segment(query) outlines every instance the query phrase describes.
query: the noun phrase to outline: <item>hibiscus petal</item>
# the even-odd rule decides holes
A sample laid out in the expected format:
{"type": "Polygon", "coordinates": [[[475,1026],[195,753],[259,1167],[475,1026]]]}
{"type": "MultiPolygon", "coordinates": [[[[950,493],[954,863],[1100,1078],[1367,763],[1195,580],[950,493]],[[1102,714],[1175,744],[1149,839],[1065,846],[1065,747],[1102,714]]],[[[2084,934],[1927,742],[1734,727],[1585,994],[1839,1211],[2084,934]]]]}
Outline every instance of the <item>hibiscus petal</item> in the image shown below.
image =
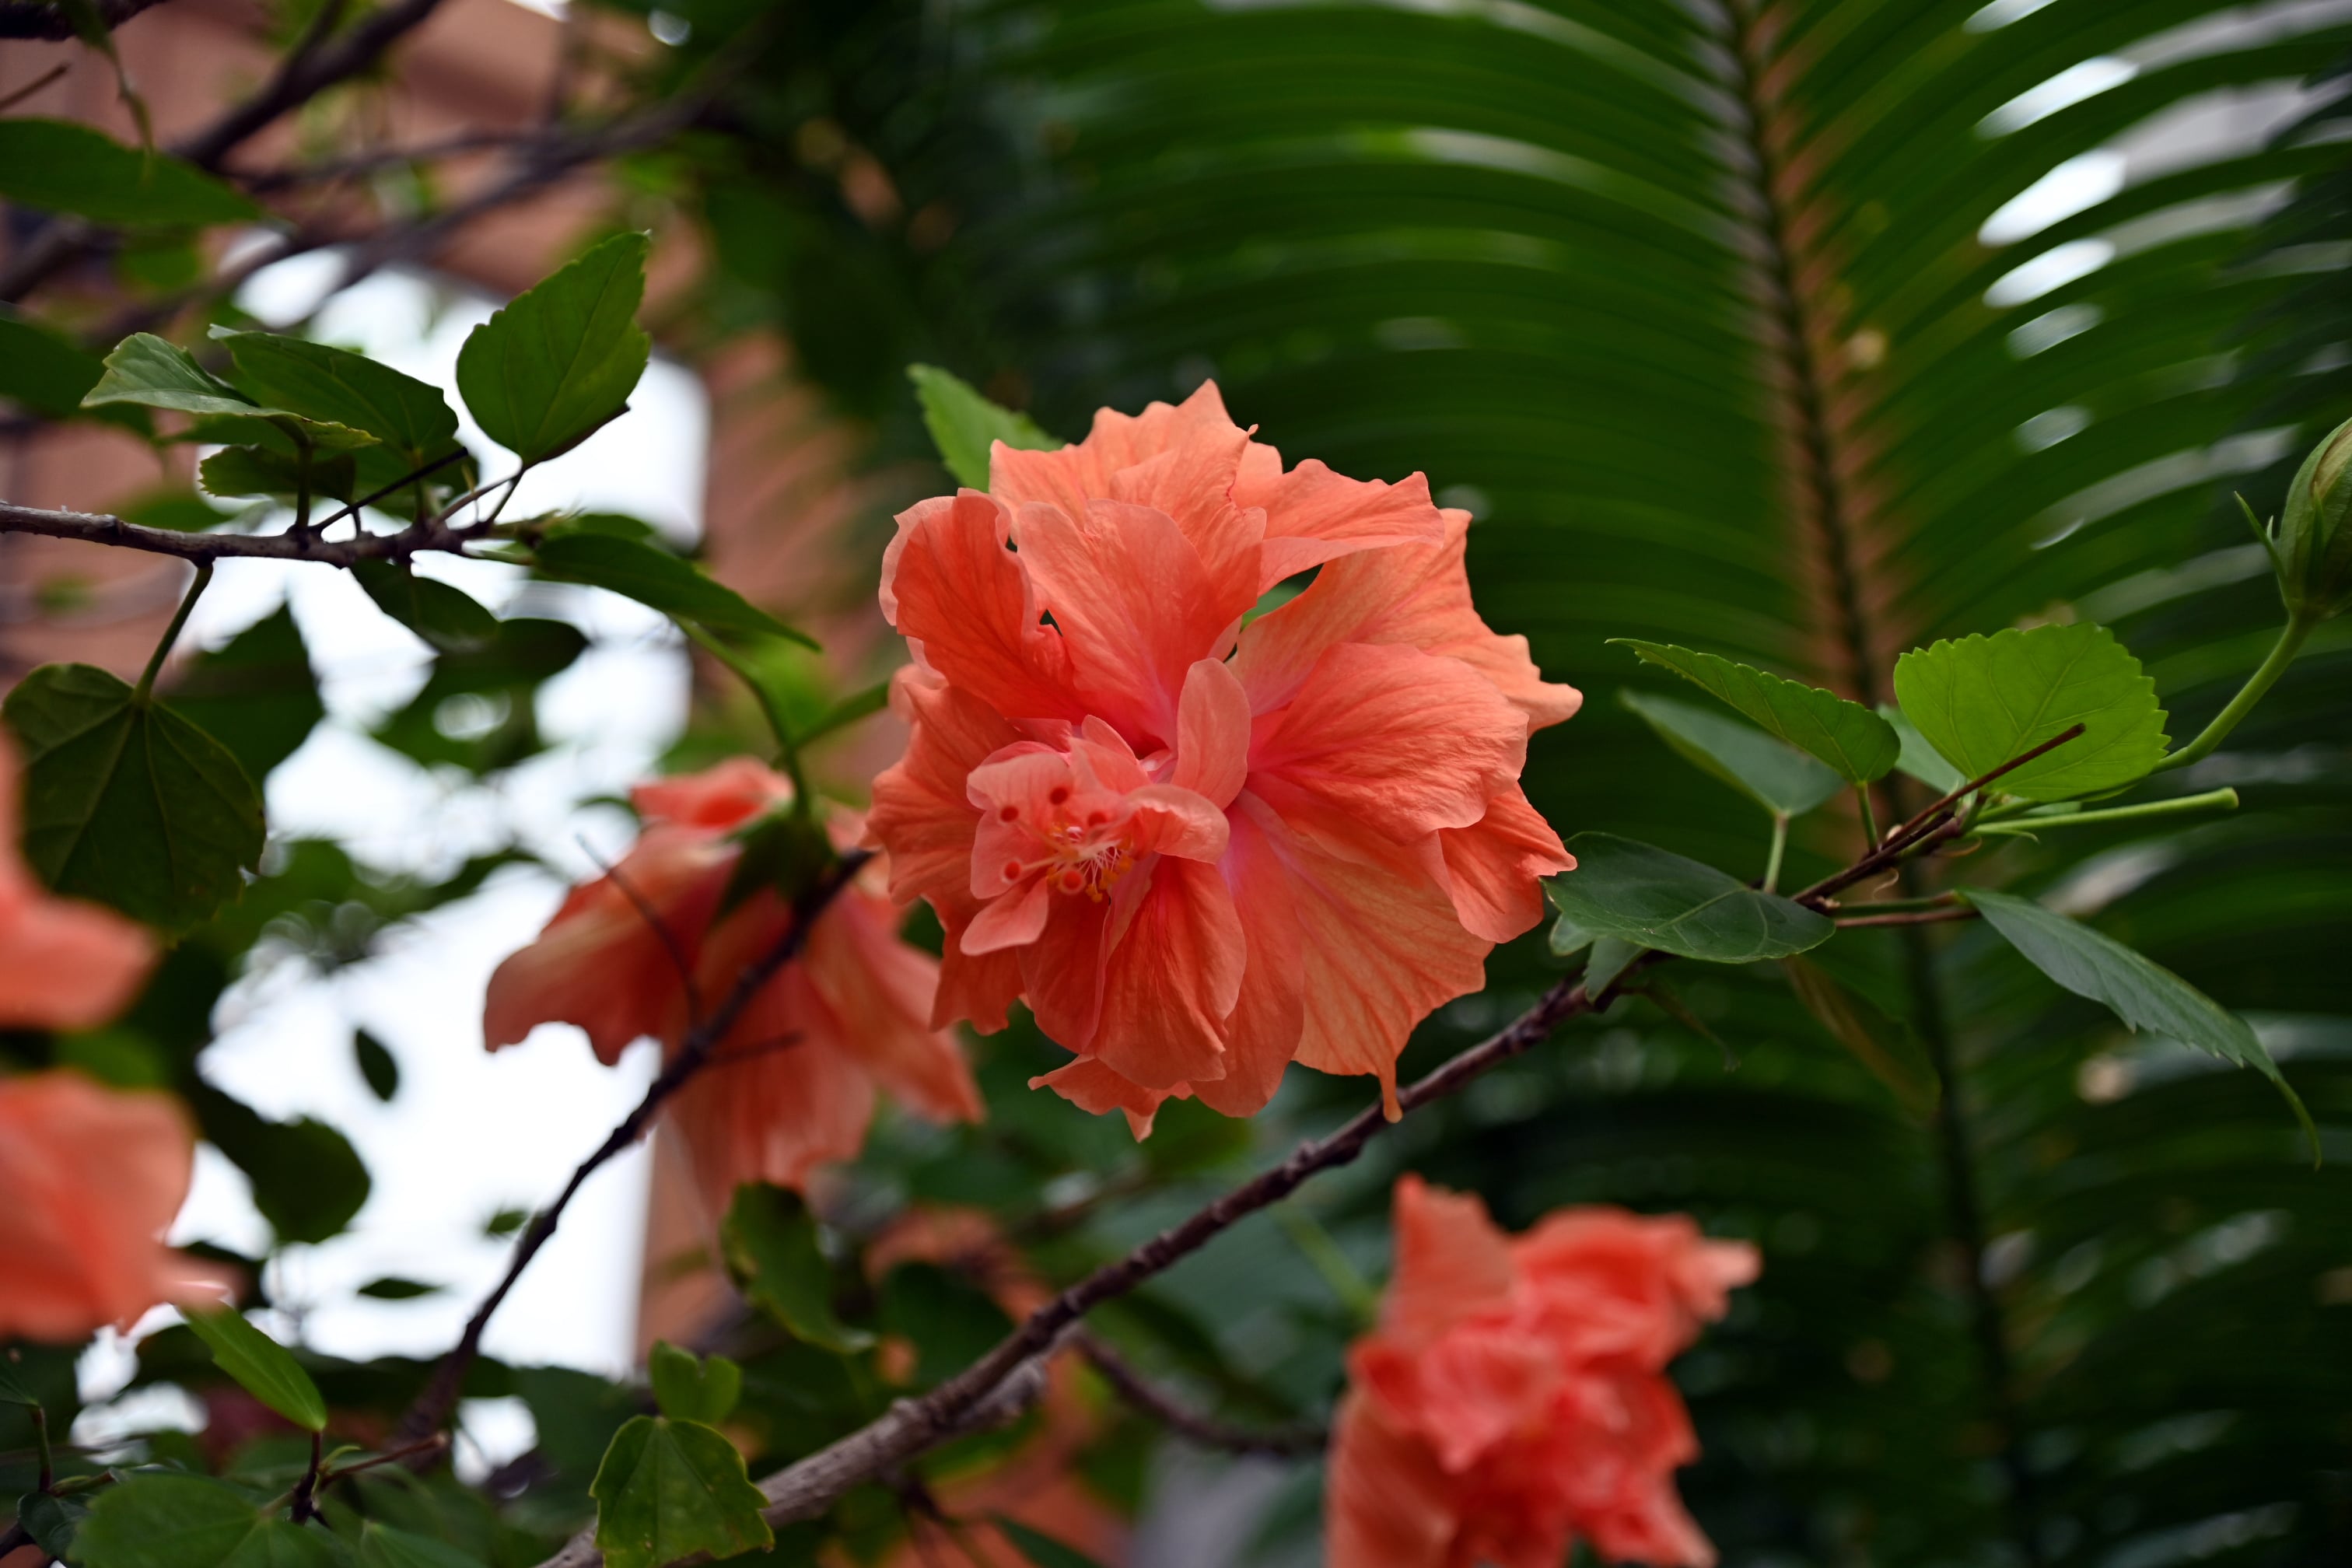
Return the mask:
{"type": "Polygon", "coordinates": [[[1213,861],[1223,856],[1229,837],[1225,813],[1206,797],[1192,790],[1171,784],[1143,785],[1126,796],[1126,805],[1132,816],[1131,843],[1139,855],[1154,852],[1196,861],[1213,861]]]}
{"type": "Polygon", "coordinates": [[[1070,655],[1061,637],[1040,624],[1042,607],[1023,562],[1006,548],[1006,519],[1002,508],[985,494],[966,489],[954,498],[926,500],[902,516],[901,533],[883,591],[886,612],[929,667],[1007,717],[1079,720],[1087,710],[1070,687],[1070,655]]]}
{"type": "Polygon", "coordinates": [[[1509,1239],[1492,1220],[1481,1197],[1431,1186],[1416,1174],[1408,1173],[1399,1177],[1392,1193],[1395,1264],[1382,1310],[1381,1331],[1411,1350],[1423,1345],[1470,1315],[1507,1300],[1516,1276],[1509,1239]]]}
{"type": "Polygon", "coordinates": [[[839,1024],[844,1044],[894,1100],[917,1114],[939,1122],[980,1121],[985,1109],[955,1036],[929,1027],[928,1019],[938,975],[938,963],[899,938],[898,918],[887,900],[853,889],[840,895],[814,926],[802,961],[813,987],[839,1024]]]}
{"type": "Polygon", "coordinates": [[[1247,774],[1252,715],[1247,693],[1226,662],[1202,658],[1187,671],[1180,700],[1176,765],[1171,783],[1196,792],[1222,808],[1240,791],[1247,774]]]}
{"type": "Polygon", "coordinates": [[[1525,760],[1527,720],[1465,664],[1408,647],[1340,644],[1325,651],[1286,710],[1260,721],[1252,753],[1252,791],[1281,799],[1293,815],[1312,807],[1322,812],[1320,825],[1340,838],[1381,834],[1399,844],[1412,843],[1440,828],[1470,826],[1485,816],[1490,794],[1517,778],[1525,760]]]}
{"type": "MultiPolygon", "coordinates": [[[[36,889],[13,896],[0,895],[0,1028],[90,1029],[112,1019],[132,1002],[156,957],[154,942],[143,928],[102,906],[48,896],[36,889]]],[[[0,854],[14,854],[12,843],[0,847],[0,854]]]]}
{"type": "MultiPolygon", "coordinates": [[[[1094,1040],[1101,1013],[1104,965],[1110,949],[1115,900],[1096,900],[1076,895],[1061,895],[1051,900],[1046,925],[1036,941],[1015,951],[1024,994],[1041,1031],[1066,1049],[1085,1052],[1094,1040]]],[[[1118,890],[1123,893],[1139,879],[1129,876],[1118,890]]]]}
{"type": "Polygon", "coordinates": [[[1308,459],[1269,483],[1259,465],[1251,465],[1233,498],[1241,507],[1263,507],[1267,517],[1261,563],[1260,592],[1299,572],[1356,552],[1409,544],[1433,545],[1443,542],[1446,527],[1431,498],[1425,476],[1416,472],[1397,484],[1351,479],[1336,473],[1319,460],[1308,459]]]}
{"type": "MultiPolygon", "coordinates": [[[[1082,515],[1088,499],[1113,499],[1116,476],[1174,450],[1198,447],[1221,454],[1246,437],[1231,421],[1214,382],[1204,381],[1181,405],[1154,402],[1135,416],[1105,407],[1098,410],[1085,440],[1051,451],[1020,450],[998,444],[992,448],[990,491],[1014,510],[1033,501],[1055,506],[1073,517],[1082,515]]],[[[1222,463],[1203,462],[1184,470],[1198,479],[1198,489],[1185,491],[1165,484],[1148,503],[1178,517],[1223,502],[1234,482],[1238,452],[1222,463]]]]}
{"type": "Polygon", "coordinates": [[[877,778],[866,827],[873,842],[889,844],[889,895],[901,904],[921,896],[932,904],[946,933],[940,978],[930,1021],[935,1028],[963,1018],[985,1034],[1001,1030],[1022,984],[1017,960],[1004,952],[976,957],[962,952],[959,939],[982,908],[969,889],[975,831],[982,814],[967,799],[967,776],[983,759],[1021,738],[1006,721],[972,697],[951,687],[934,673],[908,667],[893,678],[892,706],[913,730],[906,756],[877,778]]]}
{"type": "Polygon", "coordinates": [[[1253,585],[1219,584],[1173,520],[1156,509],[1094,500],[1076,517],[1055,506],[1026,504],[1017,516],[1021,558],[1067,644],[1073,679],[1092,707],[1138,744],[1164,742],[1175,736],[1178,698],[1190,666],[1202,658],[1222,656],[1223,640],[1255,597],[1253,585]]]}
{"type": "Polygon", "coordinates": [[[1517,784],[1499,789],[1490,799],[1486,816],[1470,827],[1440,829],[1430,864],[1449,893],[1465,928],[1491,942],[1505,942],[1533,928],[1545,916],[1544,898],[1538,879],[1572,868],[1575,863],[1550,826],[1535,811],[1517,784]]]}
{"type": "Polygon", "coordinates": [[[1328,1562],[1351,1568],[1447,1568],[1455,1561],[1450,1549],[1462,1522],[1458,1484],[1444,1474],[1427,1446],[1415,1435],[1391,1425],[1372,1401],[1352,1391],[1340,1403],[1334,1424],[1326,1515],[1328,1562]]]}
{"type": "Polygon", "coordinates": [[[1288,702],[1327,647],[1347,641],[1408,646],[1465,661],[1485,676],[1539,729],[1563,721],[1578,711],[1582,696],[1571,687],[1544,681],[1521,637],[1500,637],[1488,628],[1473,605],[1465,561],[1469,513],[1447,510],[1444,538],[1437,543],[1367,551],[1328,564],[1299,596],[1253,623],[1243,634],[1234,664],[1259,713],[1288,702]]]}
{"type": "Polygon", "coordinates": [[[1255,816],[1234,814],[1229,846],[1222,866],[1242,923],[1245,944],[1245,962],[1241,988],[1232,1015],[1225,1020],[1224,1077],[1197,1086],[1202,1101],[1223,1114],[1237,1117],[1254,1114],[1270,1101],[1298,1047],[1304,1027],[1306,1006],[1303,975],[1303,939],[1288,872],[1255,816]]]}
{"type": "Polygon", "coordinates": [[[642,784],[630,790],[631,804],[646,821],[665,821],[683,826],[726,830],[791,801],[793,793],[789,780],[752,757],[729,758],[698,773],[676,775],[642,784]]]}
{"type": "Polygon", "coordinates": [[[1036,941],[1045,930],[1053,892],[1044,876],[1032,876],[1025,886],[1005,893],[985,904],[956,940],[959,952],[976,956],[1022,947],[1036,941]]]}
{"type": "Polygon", "coordinates": [[[1151,1089],[1223,1077],[1222,1021],[1234,1010],[1243,974],[1246,947],[1231,893],[1214,867],[1165,857],[1135,874],[1151,879],[1105,967],[1101,1020],[1091,1051],[1109,1068],[1151,1089]]]}
{"type": "Polygon", "coordinates": [[[1464,930],[1447,897],[1402,852],[1360,861],[1331,855],[1304,838],[1251,790],[1235,801],[1234,815],[1249,814],[1265,832],[1290,879],[1302,933],[1301,979],[1313,1005],[1307,1010],[1297,1060],[1321,1071],[1376,1076],[1391,1115],[1396,1115],[1394,1063],[1416,1025],[1442,1003],[1482,987],[1488,942],[1464,930]]]}
{"type": "Polygon", "coordinates": [[[1088,1113],[1099,1115],[1117,1109],[1126,1114],[1132,1136],[1139,1141],[1150,1136],[1159,1106],[1171,1097],[1170,1091],[1147,1089],[1093,1058],[1081,1057],[1061,1068],[1029,1079],[1030,1089],[1048,1088],[1088,1113]]]}

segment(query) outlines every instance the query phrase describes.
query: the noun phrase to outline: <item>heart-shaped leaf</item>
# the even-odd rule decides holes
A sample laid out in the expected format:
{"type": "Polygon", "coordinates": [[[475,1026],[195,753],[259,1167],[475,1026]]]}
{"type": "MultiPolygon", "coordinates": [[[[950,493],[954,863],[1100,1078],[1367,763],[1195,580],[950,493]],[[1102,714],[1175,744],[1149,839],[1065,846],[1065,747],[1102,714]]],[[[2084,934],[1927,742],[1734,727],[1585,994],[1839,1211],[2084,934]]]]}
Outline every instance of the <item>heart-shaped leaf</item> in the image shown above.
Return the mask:
{"type": "Polygon", "coordinates": [[[1618,637],[1611,642],[1632,648],[1643,659],[1675,671],[1706,689],[1775,736],[1824,762],[1850,784],[1865,784],[1881,777],[1894,766],[1901,747],[1892,727],[1871,710],[1826,691],[1716,656],[1669,645],[1618,637]]]}
{"type": "Polygon", "coordinates": [[[1747,887],[1714,867],[1613,835],[1584,832],[1568,845],[1577,868],[1549,879],[1548,890],[1563,916],[1596,938],[1615,937],[1631,943],[1709,963],[1743,963],[1803,952],[1829,939],[1835,928],[1827,918],[1789,900],[1747,887]]]}
{"type": "Polygon", "coordinates": [[[1989,788],[2030,800],[2053,801],[2112,789],[2145,776],[2165,755],[2165,714],[2140,664],[2102,626],[2043,626],[1945,641],[1901,656],[1893,679],[1903,711],[1929,743],[1966,779],[1979,776],[2081,723],[2085,732],[1999,779],[1989,788]]]}
{"type": "Polygon", "coordinates": [[[722,1558],[773,1544],[773,1534],[761,1514],[766,1500],[748,1478],[741,1456],[721,1433],[698,1423],[640,1415],[622,1426],[607,1449],[590,1490],[597,1504],[595,1541],[609,1568],[658,1568],[698,1552],[722,1558]]]}
{"type": "Polygon", "coordinates": [[[363,1527],[359,1544],[358,1558],[361,1568],[482,1568],[480,1561],[454,1546],[436,1539],[369,1521],[363,1527]]]}
{"type": "Polygon", "coordinates": [[[656,1343],[648,1358],[648,1373],[660,1412],[672,1419],[717,1424],[733,1412],[741,1392],[742,1375],[740,1365],[723,1356],[715,1355],[704,1360],[664,1340],[656,1343]]]}
{"type": "Polygon", "coordinates": [[[59,893],[98,900],[151,925],[179,931],[200,922],[243,889],[243,871],[257,867],[264,841],[262,802],[235,755],[192,722],[101,669],[83,665],[49,665],[33,670],[9,693],[1,710],[22,743],[25,766],[24,852],[42,879],[59,893]]]}

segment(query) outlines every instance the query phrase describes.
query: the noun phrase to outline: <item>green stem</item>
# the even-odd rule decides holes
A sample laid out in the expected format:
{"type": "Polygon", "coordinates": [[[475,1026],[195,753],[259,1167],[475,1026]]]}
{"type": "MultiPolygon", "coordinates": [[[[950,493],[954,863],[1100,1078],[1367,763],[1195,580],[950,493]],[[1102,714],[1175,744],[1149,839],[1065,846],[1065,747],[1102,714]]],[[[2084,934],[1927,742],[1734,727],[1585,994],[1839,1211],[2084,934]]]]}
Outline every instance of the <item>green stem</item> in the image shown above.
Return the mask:
{"type": "Polygon", "coordinates": [[[1973,830],[1981,836],[2027,835],[2049,828],[2115,822],[2208,809],[2235,809],[2240,803],[2236,790],[2226,787],[2204,793],[2117,807],[2075,813],[2029,816],[2003,822],[1979,825],[1973,830]]]}
{"type": "Polygon", "coordinates": [[[1761,891],[1774,893],[1781,868],[1789,833],[1790,818],[1786,814],[1775,812],[1773,816],[1773,828],[1768,859],[1761,882],[1761,891]]]}
{"type": "Polygon", "coordinates": [[[154,681],[197,601],[213,577],[214,566],[208,563],[199,567],[187,592],[152,653],[134,689],[133,701],[143,704],[148,700],[154,681]]]}
{"type": "Polygon", "coordinates": [[[794,788],[793,814],[805,819],[811,815],[812,802],[793,728],[765,685],[735,651],[691,623],[680,621],[677,623],[688,638],[740,679],[752,693],[777,742],[779,763],[794,788]]]}
{"type": "Polygon", "coordinates": [[[31,1407],[31,1421],[37,1457],[37,1490],[45,1494],[50,1491],[54,1484],[54,1462],[45,1408],[37,1404],[31,1407]]]}
{"type": "Polygon", "coordinates": [[[1271,1212],[1274,1219],[1357,1321],[1369,1325],[1377,1316],[1378,1294],[1349,1259],[1327,1230],[1309,1215],[1293,1204],[1277,1205],[1271,1212]]]}
{"type": "Polygon", "coordinates": [[[2315,624],[2299,616],[2291,616],[2269,655],[2235,696],[2191,743],[2162,759],[2151,772],[2160,772],[2194,763],[2211,752],[2246,716],[2291,664],[2315,624]]]}
{"type": "Polygon", "coordinates": [[[1875,849],[1881,841],[1867,784],[1857,784],[1856,788],[1861,817],[1866,837],[1866,849],[1875,849]]]}

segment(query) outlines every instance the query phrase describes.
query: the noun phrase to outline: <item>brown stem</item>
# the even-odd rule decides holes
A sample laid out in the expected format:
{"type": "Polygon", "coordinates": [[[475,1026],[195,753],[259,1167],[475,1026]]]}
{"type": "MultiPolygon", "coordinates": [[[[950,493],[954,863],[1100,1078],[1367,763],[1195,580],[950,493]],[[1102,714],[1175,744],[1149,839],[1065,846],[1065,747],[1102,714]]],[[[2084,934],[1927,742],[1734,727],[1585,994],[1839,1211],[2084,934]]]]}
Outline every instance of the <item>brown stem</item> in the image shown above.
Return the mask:
{"type": "Polygon", "coordinates": [[[313,1431],[310,1436],[310,1456],[305,1474],[295,1489],[290,1502],[290,1520],[297,1524],[306,1523],[317,1514],[317,1494],[322,1477],[323,1453],[323,1433],[313,1431]]]}
{"type": "Polygon", "coordinates": [[[456,1347],[443,1359],[427,1385],[394,1428],[395,1442],[412,1442],[445,1425],[457,1404],[466,1374],[479,1354],[481,1339],[488,1322],[529,1264],[553,1234],[565,1208],[593,1172],[638,1141],[661,1106],[711,1060],[715,1050],[758,992],[799,952],[814,921],[871,858],[865,850],[845,853],[794,901],[791,924],[782,938],[740,974],[732,989],[710,1015],[695,1025],[635,1109],[576,1169],[552,1204],[535,1215],[520,1238],[504,1275],[470,1317],[456,1347]]]}
{"type": "Polygon", "coordinates": [[[1919,910],[1903,910],[1841,917],[1834,922],[1841,929],[1919,925],[1977,919],[1977,910],[1967,907],[1948,907],[1919,910]]]}
{"type": "Polygon", "coordinates": [[[1200,1446],[1236,1454],[1289,1458],[1321,1452],[1328,1446],[1328,1435],[1322,1427],[1301,1426],[1281,1428],[1255,1428],[1231,1424],[1192,1410],[1176,1396],[1153,1384],[1110,1344],[1081,1327],[1071,1334],[1074,1346],[1122,1400],[1181,1436],[1200,1446]]]}

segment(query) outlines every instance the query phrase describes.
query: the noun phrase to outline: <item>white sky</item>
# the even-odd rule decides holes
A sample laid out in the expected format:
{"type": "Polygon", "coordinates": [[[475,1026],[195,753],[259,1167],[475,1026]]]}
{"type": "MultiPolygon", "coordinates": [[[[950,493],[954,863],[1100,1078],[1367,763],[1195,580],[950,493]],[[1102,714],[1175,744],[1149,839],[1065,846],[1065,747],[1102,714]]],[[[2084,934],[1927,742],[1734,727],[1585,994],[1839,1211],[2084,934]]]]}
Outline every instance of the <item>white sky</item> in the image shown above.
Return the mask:
{"type": "MultiPolygon", "coordinates": [[[[522,867],[500,872],[480,894],[399,931],[371,961],[329,977],[290,960],[240,981],[224,1000],[203,1066],[206,1078],[273,1118],[312,1114],[349,1134],[371,1170],[374,1189],[350,1232],[321,1246],[288,1248],[269,1284],[298,1317],[268,1325],[325,1352],[353,1357],[444,1351],[506,1262],[509,1243],[484,1238],[482,1223],[499,1208],[541,1205],[641,1094],[654,1069],[652,1047],[640,1046],[617,1071],[597,1065],[577,1030],[557,1025],[494,1057],[481,1047],[480,1005],[489,971],[534,935],[562,893],[556,879],[522,867]],[[350,1042],[362,1025],[390,1047],[403,1075],[395,1100],[379,1104],[359,1076],[350,1042]],[[357,1286],[389,1274],[448,1287],[439,1295],[394,1304],[355,1296],[357,1286]]],[[[620,793],[645,773],[684,721],[689,673],[680,643],[661,616],[596,591],[530,585],[529,612],[572,620],[593,638],[590,652],[541,689],[538,715],[551,749],[485,787],[457,772],[427,770],[367,739],[369,725],[409,700],[428,673],[429,650],[375,608],[345,574],[311,565],[226,561],[189,626],[192,638],[213,647],[289,599],[317,668],[330,717],[268,781],[272,837],[331,837],[373,868],[436,876],[515,836],[573,876],[619,853],[632,834],[625,814],[581,801],[620,793]]],[[[586,1186],[487,1333],[488,1353],[524,1363],[562,1363],[617,1375],[630,1367],[648,1162],[643,1146],[612,1162],[586,1186]]],[[[687,541],[698,534],[708,411],[698,383],[681,368],[656,361],[623,418],[523,482],[510,516],[564,506],[629,511],[687,541]]],[[[404,274],[380,274],[331,300],[309,331],[449,389],[458,346],[493,304],[404,274]]],[[[241,1173],[207,1147],[173,1240],[209,1239],[253,1254],[269,1240],[241,1173]]],[[[332,279],[338,260],[320,255],[283,263],[254,278],[239,302],[272,323],[299,318],[332,279]]],[[[518,568],[430,557],[418,564],[502,610],[524,583],[518,568]]],[[[528,1445],[529,1420],[514,1407],[469,1409],[477,1468],[528,1445]]],[[[86,1394],[104,1394],[129,1375],[127,1352],[109,1344],[84,1364],[86,1394]]],[[[94,1419],[94,1429],[122,1431],[173,1418],[168,1401],[94,1419]]],[[[497,451],[467,420],[463,434],[486,459],[497,451]]]]}

